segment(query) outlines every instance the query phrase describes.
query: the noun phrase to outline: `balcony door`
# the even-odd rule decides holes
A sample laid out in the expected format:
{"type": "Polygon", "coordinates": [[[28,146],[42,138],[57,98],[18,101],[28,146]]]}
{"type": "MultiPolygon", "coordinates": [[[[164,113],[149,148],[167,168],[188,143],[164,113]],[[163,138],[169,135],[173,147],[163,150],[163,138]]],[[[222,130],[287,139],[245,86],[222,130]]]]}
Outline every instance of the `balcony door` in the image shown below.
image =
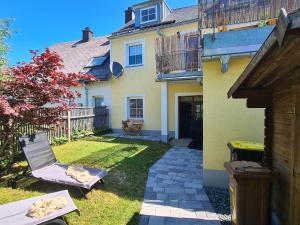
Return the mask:
{"type": "Polygon", "coordinates": [[[199,66],[198,55],[199,57],[199,35],[196,33],[190,33],[189,35],[185,35],[184,38],[185,46],[184,53],[185,51],[184,57],[185,55],[185,70],[188,71],[197,71],[199,66]]]}
{"type": "Polygon", "coordinates": [[[193,32],[183,33],[177,32],[179,33],[169,36],[165,36],[157,38],[155,42],[156,66],[157,74],[167,74],[174,71],[178,72],[185,71],[196,71],[200,68],[199,49],[199,43],[200,37],[198,32],[193,32]]]}

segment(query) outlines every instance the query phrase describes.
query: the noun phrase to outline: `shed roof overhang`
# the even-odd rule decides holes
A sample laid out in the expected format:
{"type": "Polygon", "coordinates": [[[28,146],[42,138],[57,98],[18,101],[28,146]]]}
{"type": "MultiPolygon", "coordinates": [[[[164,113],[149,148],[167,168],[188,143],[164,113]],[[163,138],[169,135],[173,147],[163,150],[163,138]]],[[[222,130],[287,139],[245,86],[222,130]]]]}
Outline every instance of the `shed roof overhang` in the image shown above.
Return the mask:
{"type": "Polygon", "coordinates": [[[255,55],[243,72],[227,93],[228,98],[247,98],[247,106],[250,108],[266,108],[271,101],[271,90],[272,86],[276,81],[284,79],[289,79],[300,71],[300,9],[299,9],[287,15],[283,9],[280,15],[278,23],[272,32],[255,55]]]}

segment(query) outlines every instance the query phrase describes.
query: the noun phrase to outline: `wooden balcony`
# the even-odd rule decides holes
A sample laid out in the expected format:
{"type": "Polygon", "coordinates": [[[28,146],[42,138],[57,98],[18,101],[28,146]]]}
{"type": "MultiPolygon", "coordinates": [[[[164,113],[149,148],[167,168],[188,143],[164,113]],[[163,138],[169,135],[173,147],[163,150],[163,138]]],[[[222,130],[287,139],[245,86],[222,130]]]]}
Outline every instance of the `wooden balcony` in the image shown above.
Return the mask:
{"type": "Polygon", "coordinates": [[[190,50],[174,52],[170,52],[169,54],[157,55],[156,56],[156,62],[157,74],[164,73],[169,73],[177,71],[179,72],[186,71],[197,71],[199,67],[199,54],[198,49],[194,49],[196,50],[190,50]]]}
{"type": "Polygon", "coordinates": [[[205,28],[223,26],[235,24],[252,22],[257,21],[266,20],[279,17],[278,16],[281,8],[285,8],[287,12],[292,11],[300,7],[300,0],[224,0],[202,0],[199,6],[199,13],[200,27],[205,28]]]}
{"type": "Polygon", "coordinates": [[[156,57],[156,72],[158,75],[163,74],[180,73],[184,74],[188,72],[200,71],[201,67],[201,57],[199,49],[201,49],[200,42],[200,37],[198,33],[191,33],[183,35],[178,34],[171,36],[166,36],[160,37],[156,39],[155,47],[156,57]]]}

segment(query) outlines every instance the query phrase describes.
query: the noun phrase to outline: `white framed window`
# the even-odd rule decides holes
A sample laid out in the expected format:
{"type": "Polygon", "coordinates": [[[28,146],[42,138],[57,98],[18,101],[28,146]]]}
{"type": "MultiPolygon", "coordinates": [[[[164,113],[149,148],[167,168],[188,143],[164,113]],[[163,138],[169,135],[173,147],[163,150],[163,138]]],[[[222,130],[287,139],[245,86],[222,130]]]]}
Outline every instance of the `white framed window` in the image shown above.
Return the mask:
{"type": "Polygon", "coordinates": [[[100,107],[104,105],[104,98],[100,96],[93,96],[93,101],[94,107],[100,107]]]}
{"type": "Polygon", "coordinates": [[[126,43],[125,50],[125,55],[126,63],[125,61],[126,67],[130,67],[141,66],[144,64],[144,41],[134,41],[136,42],[126,43]]]}
{"type": "Polygon", "coordinates": [[[131,97],[127,97],[127,119],[139,120],[143,120],[144,118],[145,105],[144,101],[144,97],[142,96],[129,96],[131,97]]]}
{"type": "Polygon", "coordinates": [[[153,6],[145,8],[144,8],[140,10],[140,23],[142,24],[150,22],[157,21],[157,6],[153,6]]]}

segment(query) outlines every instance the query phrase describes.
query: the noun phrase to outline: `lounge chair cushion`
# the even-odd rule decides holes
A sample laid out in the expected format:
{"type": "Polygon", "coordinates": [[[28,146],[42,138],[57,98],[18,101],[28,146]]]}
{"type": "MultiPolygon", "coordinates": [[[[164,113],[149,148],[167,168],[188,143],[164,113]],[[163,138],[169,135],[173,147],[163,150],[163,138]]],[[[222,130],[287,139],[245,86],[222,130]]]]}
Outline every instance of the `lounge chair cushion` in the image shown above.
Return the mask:
{"type": "Polygon", "coordinates": [[[83,183],[78,182],[77,180],[66,174],[67,169],[68,165],[64,164],[56,163],[55,164],[41,168],[37,170],[32,171],[32,175],[36,178],[55,183],[58,183],[67,185],[74,186],[87,189],[91,189],[94,184],[107,175],[107,172],[103,170],[84,167],[84,169],[88,170],[91,175],[95,176],[95,178],[87,182],[83,183]]]}
{"type": "Polygon", "coordinates": [[[54,219],[62,216],[71,212],[76,211],[79,215],[79,211],[72,200],[67,190],[63,190],[65,191],[61,191],[45,195],[10,203],[4,205],[0,205],[0,225],[29,225],[40,224],[54,219]],[[51,198],[58,197],[59,196],[63,196],[67,199],[68,203],[66,207],[55,211],[49,214],[42,218],[34,218],[27,216],[28,210],[33,204],[35,202],[40,199],[51,198]]]}

